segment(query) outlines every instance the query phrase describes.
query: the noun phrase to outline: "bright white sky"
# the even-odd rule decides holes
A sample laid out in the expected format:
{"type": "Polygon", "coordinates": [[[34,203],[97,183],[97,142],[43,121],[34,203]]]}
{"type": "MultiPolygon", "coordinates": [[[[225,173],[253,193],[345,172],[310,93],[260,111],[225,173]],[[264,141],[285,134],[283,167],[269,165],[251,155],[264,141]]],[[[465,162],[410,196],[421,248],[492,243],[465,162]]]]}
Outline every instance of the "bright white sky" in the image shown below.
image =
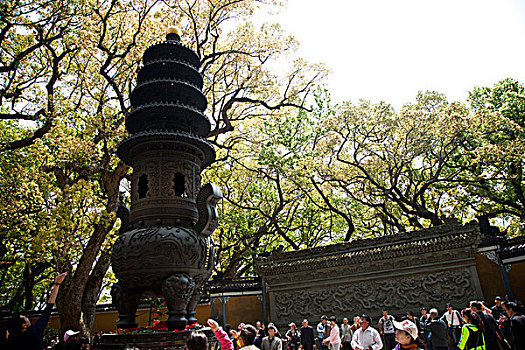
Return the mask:
{"type": "Polygon", "coordinates": [[[445,94],[449,101],[466,101],[469,91],[476,86],[489,86],[506,77],[512,77],[525,84],[525,0],[289,0],[287,7],[278,14],[268,17],[267,21],[280,23],[285,30],[296,37],[301,45],[298,54],[312,62],[324,62],[332,72],[327,83],[333,98],[338,101],[354,101],[363,98],[378,102],[382,100],[393,104],[397,109],[405,103],[414,101],[418,91],[435,90],[445,94]]]}

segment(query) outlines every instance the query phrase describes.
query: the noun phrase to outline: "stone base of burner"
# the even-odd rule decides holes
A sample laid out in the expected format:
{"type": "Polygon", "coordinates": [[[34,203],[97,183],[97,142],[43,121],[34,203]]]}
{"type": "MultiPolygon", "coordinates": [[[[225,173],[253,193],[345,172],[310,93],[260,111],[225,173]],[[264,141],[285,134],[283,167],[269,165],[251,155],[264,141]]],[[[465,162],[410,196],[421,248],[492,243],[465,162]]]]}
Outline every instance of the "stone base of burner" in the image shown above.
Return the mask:
{"type": "Polygon", "coordinates": [[[210,350],[218,349],[221,345],[214,336],[213,332],[208,328],[204,328],[200,330],[189,330],[174,332],[163,331],[143,333],[104,334],[100,339],[98,349],[103,350],[123,349],[144,350],[157,350],[161,349],[172,350],[181,350],[185,348],[186,341],[192,332],[198,332],[203,333],[208,337],[209,347],[210,350]]]}

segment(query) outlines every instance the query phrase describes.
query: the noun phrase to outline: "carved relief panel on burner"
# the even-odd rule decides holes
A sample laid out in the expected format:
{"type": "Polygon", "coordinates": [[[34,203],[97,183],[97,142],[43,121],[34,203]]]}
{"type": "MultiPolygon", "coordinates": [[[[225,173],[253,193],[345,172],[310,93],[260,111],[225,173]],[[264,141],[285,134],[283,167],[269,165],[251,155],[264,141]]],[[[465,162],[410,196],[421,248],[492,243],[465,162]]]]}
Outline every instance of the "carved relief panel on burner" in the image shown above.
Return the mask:
{"type": "Polygon", "coordinates": [[[162,189],[164,194],[170,197],[196,198],[200,184],[201,178],[200,174],[201,170],[198,164],[189,160],[179,160],[177,161],[171,161],[164,163],[162,167],[163,183],[162,189]]]}
{"type": "Polygon", "coordinates": [[[195,199],[201,186],[201,170],[200,166],[197,162],[186,159],[166,162],[161,159],[155,160],[155,159],[144,163],[135,165],[132,177],[132,185],[131,196],[132,202],[145,198],[162,197],[162,198],[169,197],[173,198],[178,197],[182,198],[195,199]]]}

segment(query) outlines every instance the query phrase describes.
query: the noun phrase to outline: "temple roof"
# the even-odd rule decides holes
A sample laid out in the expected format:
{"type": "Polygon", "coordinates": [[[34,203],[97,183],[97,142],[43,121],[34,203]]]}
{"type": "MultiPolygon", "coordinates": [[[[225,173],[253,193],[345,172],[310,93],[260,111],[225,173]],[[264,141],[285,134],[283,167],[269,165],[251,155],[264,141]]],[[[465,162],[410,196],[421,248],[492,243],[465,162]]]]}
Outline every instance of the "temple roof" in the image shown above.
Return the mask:
{"type": "Polygon", "coordinates": [[[263,275],[270,275],[308,270],[313,267],[317,269],[399,257],[420,254],[426,254],[438,251],[463,247],[477,247],[480,240],[479,226],[475,223],[466,225],[454,224],[447,224],[422,230],[366,239],[362,239],[341,243],[289,252],[275,251],[268,258],[259,258],[256,263],[258,272],[263,275]]]}
{"type": "Polygon", "coordinates": [[[262,291],[262,280],[260,277],[244,278],[219,278],[216,277],[209,281],[204,285],[206,294],[223,293],[239,292],[256,291],[262,291]]]}
{"type": "Polygon", "coordinates": [[[501,245],[501,259],[507,259],[514,258],[520,256],[525,256],[525,236],[521,236],[517,237],[511,238],[505,240],[501,245]]]}

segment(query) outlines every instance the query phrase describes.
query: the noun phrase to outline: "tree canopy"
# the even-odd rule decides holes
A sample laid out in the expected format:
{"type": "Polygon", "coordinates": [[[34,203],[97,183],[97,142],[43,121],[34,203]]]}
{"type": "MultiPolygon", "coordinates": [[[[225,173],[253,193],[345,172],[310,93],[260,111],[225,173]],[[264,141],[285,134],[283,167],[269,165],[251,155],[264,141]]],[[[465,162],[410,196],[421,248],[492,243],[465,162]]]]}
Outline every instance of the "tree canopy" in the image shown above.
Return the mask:
{"type": "Polygon", "coordinates": [[[509,78],[488,87],[473,87],[468,104],[450,102],[439,92],[419,92],[415,101],[396,111],[386,102],[332,102],[329,92],[321,86],[328,70],[299,58],[277,73],[272,67],[298,47],[297,41],[277,24],[255,25],[252,19],[258,1],[154,1],[81,0],[69,1],[8,1],[0,4],[0,233],[0,257],[16,259],[15,265],[0,272],[0,303],[6,311],[39,308],[46,298],[56,272],[69,271],[57,302],[63,328],[81,329],[87,334],[92,326],[95,304],[113,277],[109,268],[111,247],[120,229],[119,211],[129,203],[128,187],[131,169],[116,157],[116,145],[126,137],[124,122],[142,53],[150,45],[163,39],[165,27],[179,26],[183,43],[198,52],[212,127],[209,138],[217,149],[218,158],[203,176],[220,186],[225,197],[220,203],[220,224],[213,236],[219,250],[216,272],[231,277],[253,274],[254,259],[275,249],[293,250],[439,225],[449,221],[467,222],[479,215],[487,215],[511,235],[523,234],[525,214],[523,178],[525,91],[522,83],[509,78]]]}

